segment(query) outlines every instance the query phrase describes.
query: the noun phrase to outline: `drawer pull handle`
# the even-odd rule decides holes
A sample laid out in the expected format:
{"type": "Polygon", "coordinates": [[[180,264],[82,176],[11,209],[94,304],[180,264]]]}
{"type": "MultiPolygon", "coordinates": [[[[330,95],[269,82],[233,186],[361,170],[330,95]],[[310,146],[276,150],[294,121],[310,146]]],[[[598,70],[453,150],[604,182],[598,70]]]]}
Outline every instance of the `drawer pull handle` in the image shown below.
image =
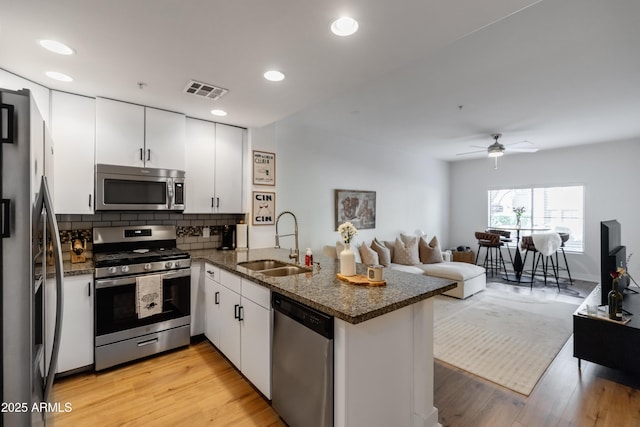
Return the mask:
{"type": "Polygon", "coordinates": [[[219,295],[220,297],[220,293],[218,290],[216,293],[215,291],[214,298],[214,303],[215,305],[219,305],[220,304],[219,295]]]}
{"type": "Polygon", "coordinates": [[[137,345],[139,347],[143,347],[149,345],[154,344],[158,342],[158,338],[154,338],[149,340],[138,342],[137,345]]]}
{"type": "Polygon", "coordinates": [[[240,315],[239,314],[239,309],[240,305],[239,304],[235,304],[234,307],[234,317],[235,319],[239,319],[240,315]]]}

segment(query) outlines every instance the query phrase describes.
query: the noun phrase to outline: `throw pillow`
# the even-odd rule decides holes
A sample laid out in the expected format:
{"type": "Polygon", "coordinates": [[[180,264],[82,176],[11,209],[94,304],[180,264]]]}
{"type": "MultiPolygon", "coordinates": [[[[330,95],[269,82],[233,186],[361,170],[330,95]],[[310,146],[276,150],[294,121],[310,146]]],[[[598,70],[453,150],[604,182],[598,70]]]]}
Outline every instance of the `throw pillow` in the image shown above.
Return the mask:
{"type": "Polygon", "coordinates": [[[411,235],[406,235],[402,233],[400,234],[400,238],[405,245],[415,243],[413,242],[417,243],[418,237],[419,236],[411,235]]]}
{"type": "MultiPolygon", "coordinates": [[[[355,262],[358,263],[362,263],[362,262],[359,249],[359,245],[355,244],[356,243],[351,243],[351,250],[354,252],[355,256],[355,262]]],[[[340,259],[340,253],[344,250],[345,246],[345,244],[341,241],[337,241],[336,244],[336,249],[337,259],[340,259]]]]}
{"type": "Polygon", "coordinates": [[[376,239],[374,239],[371,244],[371,248],[377,253],[380,264],[386,267],[390,265],[391,261],[391,253],[390,249],[376,239]]]}
{"type": "Polygon", "coordinates": [[[411,242],[413,243],[405,244],[400,238],[396,238],[394,246],[394,255],[393,262],[398,264],[407,265],[413,265],[420,264],[418,245],[417,241],[411,242]]]}
{"type": "Polygon", "coordinates": [[[390,258],[392,261],[393,262],[394,257],[394,253],[395,241],[382,241],[383,245],[389,249],[390,253],[390,258]]]}
{"type": "Polygon", "coordinates": [[[359,248],[362,261],[363,264],[370,265],[374,265],[379,264],[379,258],[377,253],[370,247],[363,243],[359,248]]]}
{"type": "Polygon", "coordinates": [[[419,257],[421,262],[425,264],[439,263],[444,261],[439,243],[435,235],[428,244],[424,237],[421,237],[419,243],[419,257]]]}

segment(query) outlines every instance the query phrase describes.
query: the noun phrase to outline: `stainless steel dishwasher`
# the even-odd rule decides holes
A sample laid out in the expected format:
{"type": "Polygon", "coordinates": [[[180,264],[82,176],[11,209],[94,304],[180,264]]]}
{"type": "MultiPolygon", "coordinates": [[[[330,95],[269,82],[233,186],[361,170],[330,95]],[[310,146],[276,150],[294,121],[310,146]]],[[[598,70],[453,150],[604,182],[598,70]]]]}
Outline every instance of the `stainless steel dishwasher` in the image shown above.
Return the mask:
{"type": "Polygon", "coordinates": [[[320,312],[275,292],[272,295],[272,306],[274,310],[272,363],[272,407],[290,427],[318,427],[333,426],[333,317],[320,312]]]}

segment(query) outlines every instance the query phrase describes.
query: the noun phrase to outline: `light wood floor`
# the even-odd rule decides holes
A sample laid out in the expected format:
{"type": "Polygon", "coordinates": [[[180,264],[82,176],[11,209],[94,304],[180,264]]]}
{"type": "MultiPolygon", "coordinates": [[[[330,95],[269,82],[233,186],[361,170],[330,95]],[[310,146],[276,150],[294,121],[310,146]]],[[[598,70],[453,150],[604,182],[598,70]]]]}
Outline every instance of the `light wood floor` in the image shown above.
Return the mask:
{"type": "MultiPolygon", "coordinates": [[[[57,415],[53,422],[58,426],[284,426],[267,402],[207,340],[189,347],[101,373],[86,373],[59,380],[54,387],[54,402],[72,402],[72,412],[57,415]]],[[[619,372],[583,361],[581,372],[577,367],[577,361],[572,356],[573,342],[571,337],[528,398],[443,363],[435,361],[435,405],[439,411],[439,421],[444,426],[536,427],[541,426],[640,426],[640,379],[630,378],[619,372]]],[[[564,298],[568,296],[542,289],[551,298],[564,298]]],[[[526,292],[521,289],[504,288],[514,292],[526,292]]]]}
{"type": "Polygon", "coordinates": [[[61,379],[54,385],[52,402],[72,403],[72,412],[57,414],[53,421],[55,426],[206,426],[285,426],[268,403],[208,341],[202,341],[188,347],[124,366],[99,373],[84,373],[61,379]]]}

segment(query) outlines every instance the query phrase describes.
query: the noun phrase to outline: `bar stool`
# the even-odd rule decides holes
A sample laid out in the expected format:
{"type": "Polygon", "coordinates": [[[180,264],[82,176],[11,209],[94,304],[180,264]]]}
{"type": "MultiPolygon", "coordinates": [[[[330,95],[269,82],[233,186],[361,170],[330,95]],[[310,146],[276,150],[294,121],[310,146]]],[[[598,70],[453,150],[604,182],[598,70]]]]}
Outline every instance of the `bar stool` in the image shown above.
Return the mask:
{"type": "Polygon", "coordinates": [[[493,276],[496,271],[500,271],[500,265],[501,263],[508,281],[508,274],[501,250],[503,244],[500,240],[500,235],[498,234],[483,232],[475,232],[475,237],[478,241],[478,250],[475,262],[477,265],[481,249],[485,248],[486,252],[483,264],[484,268],[490,271],[493,276]]]}
{"type": "Polygon", "coordinates": [[[561,242],[560,236],[556,233],[542,233],[522,237],[521,243],[521,247],[525,252],[525,256],[523,262],[523,269],[526,264],[526,260],[529,252],[533,252],[530,288],[532,289],[534,278],[541,260],[545,286],[547,283],[549,261],[551,262],[552,270],[559,290],[560,290],[557,270],[553,258],[554,253],[560,248],[561,242]]]}
{"type": "Polygon", "coordinates": [[[513,258],[510,251],[509,243],[513,242],[512,238],[510,237],[512,232],[505,230],[491,229],[487,229],[486,232],[495,234],[499,234],[501,236],[500,239],[501,243],[504,245],[508,252],[511,264],[512,266],[513,264],[513,258]]]}
{"type": "Polygon", "coordinates": [[[564,232],[558,232],[561,239],[560,251],[562,252],[564,260],[565,267],[560,267],[558,256],[558,250],[556,253],[556,264],[558,271],[562,269],[566,271],[569,279],[570,285],[573,285],[573,283],[568,264],[566,254],[564,250],[565,244],[570,238],[570,233],[564,232]]]}

